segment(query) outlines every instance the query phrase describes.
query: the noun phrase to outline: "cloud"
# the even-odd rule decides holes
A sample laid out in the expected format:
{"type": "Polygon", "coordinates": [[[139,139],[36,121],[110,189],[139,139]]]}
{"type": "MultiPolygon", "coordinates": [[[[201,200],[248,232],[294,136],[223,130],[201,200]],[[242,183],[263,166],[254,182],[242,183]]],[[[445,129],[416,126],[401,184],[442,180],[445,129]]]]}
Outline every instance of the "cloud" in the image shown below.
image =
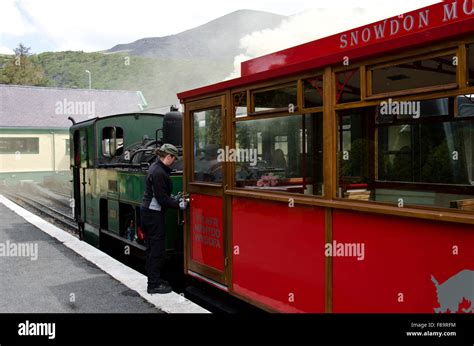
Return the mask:
{"type": "Polygon", "coordinates": [[[22,13],[15,0],[2,0],[0,4],[0,36],[6,34],[17,36],[20,36],[31,33],[35,30],[34,29],[27,20],[22,13]]]}
{"type": "Polygon", "coordinates": [[[244,52],[234,58],[234,71],[227,79],[235,78],[240,76],[240,63],[246,60],[315,40],[403,13],[432,4],[440,2],[436,0],[419,0],[408,3],[404,2],[391,2],[391,3],[368,0],[357,2],[358,8],[341,5],[347,0],[341,0],[335,5],[328,4],[327,8],[312,9],[290,17],[282,22],[280,26],[274,29],[270,29],[254,32],[241,38],[240,45],[244,52]]]}
{"type": "Polygon", "coordinates": [[[7,54],[11,55],[14,54],[13,50],[7,47],[1,46],[0,47],[0,54],[7,54]]]}
{"type": "Polygon", "coordinates": [[[238,2],[229,2],[223,1],[218,3],[214,0],[202,0],[198,1],[184,0],[165,1],[147,0],[135,0],[131,1],[111,0],[18,0],[24,15],[30,20],[36,31],[40,33],[50,41],[56,50],[73,50],[96,51],[110,48],[119,43],[126,43],[146,37],[157,37],[175,34],[205,23],[236,10],[249,8],[280,13],[289,11],[290,6],[297,10],[312,0],[299,0],[295,5],[288,0],[261,1],[247,0],[242,0],[238,2]]]}

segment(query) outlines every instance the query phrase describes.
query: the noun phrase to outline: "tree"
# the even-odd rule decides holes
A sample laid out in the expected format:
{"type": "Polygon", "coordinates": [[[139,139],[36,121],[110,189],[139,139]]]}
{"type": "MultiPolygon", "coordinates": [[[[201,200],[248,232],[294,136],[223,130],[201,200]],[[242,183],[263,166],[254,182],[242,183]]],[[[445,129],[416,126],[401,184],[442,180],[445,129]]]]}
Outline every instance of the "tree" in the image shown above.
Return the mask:
{"type": "Polygon", "coordinates": [[[20,43],[18,47],[14,49],[15,54],[0,72],[0,83],[6,84],[23,85],[42,86],[47,85],[47,80],[43,68],[39,65],[34,63],[30,51],[31,47],[27,47],[20,43]]]}

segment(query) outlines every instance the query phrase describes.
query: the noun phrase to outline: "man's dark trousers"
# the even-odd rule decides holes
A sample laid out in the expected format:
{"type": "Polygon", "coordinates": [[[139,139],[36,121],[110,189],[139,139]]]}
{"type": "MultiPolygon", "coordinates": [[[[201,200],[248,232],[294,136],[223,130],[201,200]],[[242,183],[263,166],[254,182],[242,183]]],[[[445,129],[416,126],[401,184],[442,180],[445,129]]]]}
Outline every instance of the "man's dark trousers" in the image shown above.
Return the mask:
{"type": "Polygon", "coordinates": [[[148,277],[148,288],[156,288],[159,284],[161,280],[161,276],[165,262],[165,248],[166,244],[165,229],[165,214],[161,211],[157,211],[151,210],[142,206],[141,209],[141,218],[143,230],[145,235],[146,249],[146,269],[148,277]]]}

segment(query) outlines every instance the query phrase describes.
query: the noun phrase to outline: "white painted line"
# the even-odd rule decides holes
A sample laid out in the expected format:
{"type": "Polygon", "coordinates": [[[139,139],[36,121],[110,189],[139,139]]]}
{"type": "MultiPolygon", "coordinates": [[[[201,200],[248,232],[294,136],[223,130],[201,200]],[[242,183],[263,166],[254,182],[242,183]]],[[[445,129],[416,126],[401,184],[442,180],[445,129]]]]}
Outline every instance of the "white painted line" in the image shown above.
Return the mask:
{"type": "Polygon", "coordinates": [[[69,248],[74,251],[129,288],[136,291],[145,299],[161,310],[167,313],[209,313],[209,311],[199,306],[180,295],[174,292],[167,294],[159,294],[151,295],[146,292],[147,284],[147,280],[146,276],[128,267],[87,243],[79,240],[79,239],[44,220],[12,202],[0,194],[0,202],[7,207],[30,223],[49,235],[55,238],[69,248]]]}

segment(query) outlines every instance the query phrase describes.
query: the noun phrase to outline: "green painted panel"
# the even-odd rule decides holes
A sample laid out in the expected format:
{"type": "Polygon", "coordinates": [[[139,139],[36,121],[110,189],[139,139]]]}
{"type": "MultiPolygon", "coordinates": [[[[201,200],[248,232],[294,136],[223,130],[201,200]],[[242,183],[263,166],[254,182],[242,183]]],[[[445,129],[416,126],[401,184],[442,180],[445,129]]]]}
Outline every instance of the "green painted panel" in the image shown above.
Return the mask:
{"type": "Polygon", "coordinates": [[[142,200],[144,191],[145,180],[146,172],[139,173],[135,173],[119,172],[118,175],[119,197],[121,201],[126,201],[135,203],[140,204],[142,200]]]}
{"type": "MultiPolygon", "coordinates": [[[[136,143],[141,143],[143,140],[143,136],[146,135],[151,139],[155,138],[155,131],[162,128],[163,122],[163,116],[159,115],[139,114],[135,114],[133,115],[125,115],[113,117],[101,118],[96,123],[96,134],[98,138],[97,142],[95,143],[98,157],[102,157],[102,144],[101,146],[103,128],[108,127],[118,127],[122,128],[124,136],[124,149],[136,143]]],[[[162,134],[160,131],[157,136],[161,138],[162,134]]]]}
{"type": "Polygon", "coordinates": [[[119,222],[119,205],[118,201],[112,200],[108,200],[108,225],[109,231],[113,232],[119,235],[120,231],[119,222]]]}

